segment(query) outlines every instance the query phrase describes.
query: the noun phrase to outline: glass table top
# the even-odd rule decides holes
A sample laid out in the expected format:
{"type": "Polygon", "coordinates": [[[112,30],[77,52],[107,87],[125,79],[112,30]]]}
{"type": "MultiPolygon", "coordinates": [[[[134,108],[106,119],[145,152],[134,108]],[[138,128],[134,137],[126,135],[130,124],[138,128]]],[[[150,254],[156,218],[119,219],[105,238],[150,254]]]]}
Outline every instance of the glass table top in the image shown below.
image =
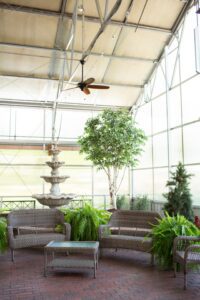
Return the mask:
{"type": "Polygon", "coordinates": [[[52,242],[48,243],[46,247],[51,248],[84,248],[82,249],[91,248],[97,248],[99,244],[99,242],[94,241],[50,241],[52,242]]]}

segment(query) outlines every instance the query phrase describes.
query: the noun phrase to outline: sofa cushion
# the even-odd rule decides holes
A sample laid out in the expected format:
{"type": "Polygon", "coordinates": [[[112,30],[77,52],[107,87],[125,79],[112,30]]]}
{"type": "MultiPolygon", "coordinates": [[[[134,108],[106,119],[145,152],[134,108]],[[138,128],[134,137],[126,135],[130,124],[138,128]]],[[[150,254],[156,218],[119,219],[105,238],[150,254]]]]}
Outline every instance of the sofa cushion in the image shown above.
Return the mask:
{"type": "Polygon", "coordinates": [[[51,241],[64,241],[66,237],[65,236],[64,234],[56,233],[39,233],[37,234],[21,234],[16,236],[13,241],[15,248],[22,248],[36,246],[43,246],[47,244],[51,241]]]}
{"type": "Polygon", "coordinates": [[[46,233],[53,233],[55,232],[55,228],[51,227],[44,227],[28,226],[21,226],[17,228],[18,235],[19,234],[29,234],[46,233]]]}
{"type": "Polygon", "coordinates": [[[151,233],[151,229],[145,228],[139,228],[133,227],[135,228],[127,227],[111,227],[110,229],[112,234],[116,235],[117,234],[123,235],[136,236],[144,237],[150,235],[151,233]]]}
{"type": "Polygon", "coordinates": [[[102,238],[101,240],[100,247],[103,248],[121,248],[130,249],[138,251],[151,252],[152,244],[152,239],[148,237],[131,236],[127,235],[109,235],[107,236],[102,238]]]}

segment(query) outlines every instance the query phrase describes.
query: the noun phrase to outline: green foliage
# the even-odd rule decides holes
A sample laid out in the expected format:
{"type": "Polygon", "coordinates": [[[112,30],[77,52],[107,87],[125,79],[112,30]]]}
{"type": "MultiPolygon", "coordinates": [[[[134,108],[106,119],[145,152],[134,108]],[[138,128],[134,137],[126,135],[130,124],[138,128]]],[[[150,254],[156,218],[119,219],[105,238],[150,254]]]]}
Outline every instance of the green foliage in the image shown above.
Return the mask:
{"type": "Polygon", "coordinates": [[[82,208],[79,208],[74,210],[66,209],[67,210],[62,209],[65,215],[65,220],[66,222],[71,224],[72,230],[71,235],[71,239],[75,241],[90,241],[94,240],[94,241],[98,239],[98,229],[100,224],[107,224],[110,218],[110,213],[104,210],[99,210],[94,208],[88,204],[84,204],[86,205],[82,208]]]}
{"type": "Polygon", "coordinates": [[[64,231],[64,229],[63,224],[57,224],[55,227],[55,232],[58,233],[63,233],[64,231]]]}
{"type": "Polygon", "coordinates": [[[173,264],[173,242],[174,238],[181,235],[192,236],[196,236],[200,235],[200,231],[193,223],[188,220],[183,216],[178,215],[172,217],[166,212],[164,218],[159,220],[157,225],[153,225],[152,233],[153,241],[153,251],[157,258],[159,264],[161,268],[167,269],[171,268],[173,264]]]}
{"type": "Polygon", "coordinates": [[[136,127],[129,112],[124,110],[120,110],[114,111],[110,109],[107,109],[97,116],[97,117],[89,119],[86,123],[83,136],[79,138],[79,143],[81,147],[81,153],[85,153],[87,159],[92,161],[94,165],[95,165],[101,169],[107,168],[113,166],[118,168],[122,168],[124,166],[134,166],[137,161],[136,157],[141,153],[142,149],[142,145],[144,145],[146,138],[144,132],[140,129],[136,127]]]}
{"type": "Polygon", "coordinates": [[[129,199],[124,195],[119,195],[118,194],[116,203],[117,205],[117,209],[129,209],[130,204],[129,203],[129,199]]]}
{"type": "Polygon", "coordinates": [[[90,160],[99,169],[103,169],[107,175],[109,183],[109,190],[111,205],[116,209],[116,196],[118,188],[117,185],[117,181],[120,169],[136,165],[138,156],[141,152],[146,139],[144,132],[140,129],[136,127],[131,115],[127,110],[118,110],[114,111],[108,108],[96,117],[89,119],[86,123],[83,134],[78,141],[80,145],[80,152],[86,154],[86,159],[90,160]]]}
{"type": "Polygon", "coordinates": [[[135,200],[131,202],[130,209],[133,210],[144,210],[146,211],[150,209],[150,202],[147,195],[138,195],[133,199],[135,200]]]}
{"type": "Polygon", "coordinates": [[[171,179],[168,181],[166,186],[169,187],[169,192],[165,194],[164,195],[168,202],[165,204],[164,208],[171,216],[179,214],[184,216],[188,219],[192,221],[193,221],[192,201],[191,197],[192,198],[189,187],[189,179],[191,178],[192,174],[187,174],[183,164],[180,161],[175,172],[171,172],[171,179]]]}
{"type": "Polygon", "coordinates": [[[7,223],[5,218],[0,218],[0,253],[4,252],[7,248],[8,246],[7,231],[7,223]]]}

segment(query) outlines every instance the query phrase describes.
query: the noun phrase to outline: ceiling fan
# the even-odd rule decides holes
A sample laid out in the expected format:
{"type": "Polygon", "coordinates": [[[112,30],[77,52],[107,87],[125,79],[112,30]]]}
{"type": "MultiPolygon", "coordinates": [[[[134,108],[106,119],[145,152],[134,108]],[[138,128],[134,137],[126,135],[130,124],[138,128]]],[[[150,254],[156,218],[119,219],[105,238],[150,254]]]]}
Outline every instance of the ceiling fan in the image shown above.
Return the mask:
{"type": "Polygon", "coordinates": [[[85,60],[83,59],[80,60],[82,71],[81,69],[82,74],[81,76],[81,80],[77,85],[76,87],[67,89],[65,90],[72,90],[70,89],[80,88],[82,92],[83,92],[87,95],[91,94],[89,89],[109,89],[110,87],[106,85],[99,85],[91,84],[96,80],[93,78],[89,78],[85,80],[84,79],[84,66],[85,60]]]}

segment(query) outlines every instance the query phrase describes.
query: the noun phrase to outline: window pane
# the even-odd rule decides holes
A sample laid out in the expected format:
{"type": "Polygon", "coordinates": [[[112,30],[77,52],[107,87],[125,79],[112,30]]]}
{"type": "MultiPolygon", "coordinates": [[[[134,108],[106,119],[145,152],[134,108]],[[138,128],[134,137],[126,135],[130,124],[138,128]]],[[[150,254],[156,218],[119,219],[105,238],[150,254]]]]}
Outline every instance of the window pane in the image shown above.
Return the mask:
{"type": "Polygon", "coordinates": [[[179,87],[177,88],[175,88],[170,91],[169,92],[168,104],[169,116],[169,127],[172,128],[181,124],[181,106],[180,95],[180,91],[179,87]]]}
{"type": "Polygon", "coordinates": [[[183,127],[184,139],[184,150],[185,162],[186,164],[191,163],[195,163],[200,162],[200,144],[199,140],[200,132],[200,125],[199,123],[200,122],[196,123],[183,127]]]}
{"type": "Polygon", "coordinates": [[[200,77],[198,76],[194,78],[183,84],[182,85],[182,93],[183,117],[183,123],[186,123],[191,121],[196,120],[200,118],[200,106],[199,93],[200,77]]]}
{"type": "Polygon", "coordinates": [[[31,138],[33,137],[38,138],[42,138],[43,136],[43,110],[41,109],[16,108],[15,110],[16,116],[16,136],[19,137],[27,137],[31,138]]]}
{"type": "Polygon", "coordinates": [[[166,199],[163,197],[163,193],[166,193],[168,189],[167,190],[166,185],[168,178],[168,170],[167,168],[163,168],[161,169],[154,169],[154,199],[157,201],[163,201],[166,199]]]}
{"type": "Polygon", "coordinates": [[[167,139],[167,135],[166,133],[162,133],[162,134],[157,135],[153,137],[153,150],[154,166],[158,167],[159,166],[167,166],[168,164],[168,154],[167,139]]]}
{"type": "Polygon", "coordinates": [[[3,136],[9,136],[9,129],[10,113],[10,108],[6,107],[0,107],[0,135],[3,136]]]}
{"type": "Polygon", "coordinates": [[[182,80],[183,80],[195,74],[196,70],[195,63],[195,58],[194,37],[194,29],[196,26],[196,15],[194,7],[193,10],[193,14],[192,11],[188,14],[184,28],[183,36],[181,42],[180,50],[181,68],[181,74],[182,80]]]}
{"type": "Polygon", "coordinates": [[[30,196],[35,193],[42,193],[43,186],[42,185],[42,181],[40,177],[43,173],[43,167],[37,166],[4,166],[0,168],[1,191],[2,196],[6,195],[9,196],[30,196]]]}
{"type": "Polygon", "coordinates": [[[164,68],[164,61],[162,61],[162,65],[163,69],[162,71],[161,66],[158,66],[158,68],[155,74],[155,79],[153,89],[152,97],[155,97],[162,93],[166,90],[166,86],[165,79],[163,72],[164,68]]]}
{"type": "Polygon", "coordinates": [[[143,149],[144,150],[141,155],[141,156],[138,157],[139,163],[139,164],[135,167],[140,168],[152,167],[152,142],[151,138],[147,138],[149,139],[147,140],[145,145],[143,149]]]}
{"type": "Polygon", "coordinates": [[[60,170],[60,175],[66,175],[70,177],[63,183],[59,185],[62,192],[67,194],[69,193],[73,193],[77,195],[91,195],[92,193],[92,172],[90,167],[62,167],[60,170]]]}
{"type": "Polygon", "coordinates": [[[167,127],[166,110],[166,100],[165,95],[164,95],[152,101],[153,119],[153,133],[159,132],[165,130],[167,127]]]}
{"type": "Polygon", "coordinates": [[[146,135],[150,135],[151,133],[151,103],[148,103],[139,108],[135,118],[136,122],[141,129],[143,129],[146,135]]]}
{"type": "Polygon", "coordinates": [[[169,135],[170,143],[170,164],[173,165],[177,165],[179,161],[182,161],[182,141],[181,128],[170,131],[169,135]]]}
{"type": "Polygon", "coordinates": [[[82,135],[84,131],[84,127],[87,120],[87,119],[92,117],[92,115],[90,111],[89,112],[85,111],[69,111],[71,110],[61,111],[60,110],[57,112],[56,127],[56,135],[60,136],[60,140],[61,138],[72,140],[77,138],[81,135],[82,135]]]}
{"type": "Polygon", "coordinates": [[[186,168],[188,173],[193,174],[193,175],[190,180],[190,184],[189,187],[191,190],[192,197],[193,203],[193,205],[200,205],[200,197],[199,199],[200,191],[200,165],[196,166],[187,166],[186,168]]]}
{"type": "Polygon", "coordinates": [[[152,198],[153,200],[153,192],[152,187],[153,189],[152,180],[152,170],[150,169],[148,170],[134,170],[133,173],[133,194],[135,195],[140,194],[142,195],[147,194],[151,200],[152,198]]]}

